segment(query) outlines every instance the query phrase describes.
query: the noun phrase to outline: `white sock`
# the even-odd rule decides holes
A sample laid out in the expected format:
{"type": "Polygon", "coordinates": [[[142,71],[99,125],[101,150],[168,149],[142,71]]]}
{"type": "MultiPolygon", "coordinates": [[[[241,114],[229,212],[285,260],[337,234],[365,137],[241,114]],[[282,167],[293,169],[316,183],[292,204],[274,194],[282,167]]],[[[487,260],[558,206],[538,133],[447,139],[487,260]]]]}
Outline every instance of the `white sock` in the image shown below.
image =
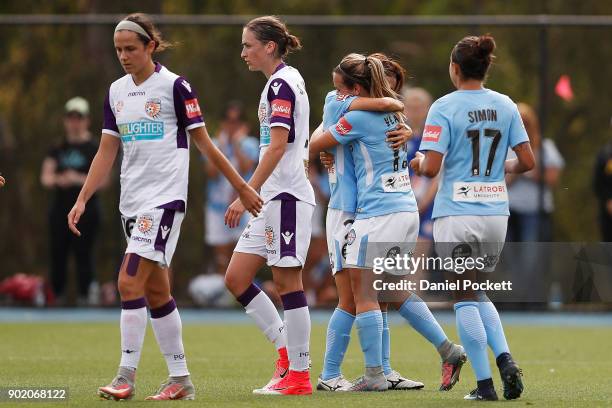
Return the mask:
{"type": "Polygon", "coordinates": [[[170,377],[177,377],[189,375],[182,340],[182,323],[173,298],[167,304],[155,309],[151,309],[151,321],[154,333],[162,353],[166,361],[170,377]]]}
{"type": "Polygon", "coordinates": [[[307,371],[310,365],[309,350],[309,342],[311,327],[310,317],[305,295],[303,291],[298,291],[281,296],[285,310],[284,315],[286,324],[287,340],[287,348],[290,365],[290,370],[299,371],[307,371]]]}
{"type": "Polygon", "coordinates": [[[146,331],[147,319],[146,303],[143,297],[132,301],[122,302],[122,307],[120,321],[121,343],[121,357],[120,366],[136,369],[138,365],[141,354],[142,347],[146,331]]]}
{"type": "Polygon", "coordinates": [[[284,324],[277,310],[269,297],[256,286],[252,284],[250,288],[242,295],[237,300],[242,303],[245,308],[246,313],[253,318],[256,324],[268,339],[275,344],[277,350],[287,346],[287,336],[284,324]]]}

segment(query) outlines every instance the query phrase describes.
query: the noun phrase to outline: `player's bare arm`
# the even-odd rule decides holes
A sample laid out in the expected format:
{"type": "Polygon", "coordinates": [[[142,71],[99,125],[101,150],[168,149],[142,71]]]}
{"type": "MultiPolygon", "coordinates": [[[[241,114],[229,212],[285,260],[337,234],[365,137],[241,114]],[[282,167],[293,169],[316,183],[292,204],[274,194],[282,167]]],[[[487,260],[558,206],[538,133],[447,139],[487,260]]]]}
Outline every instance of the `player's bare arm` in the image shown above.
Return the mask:
{"type": "Polygon", "coordinates": [[[535,158],[529,142],[524,142],[514,147],[513,150],[516,154],[517,158],[508,160],[505,161],[505,172],[512,174],[518,174],[526,172],[534,168],[535,164],[535,158]]]}
{"type": "Polygon", "coordinates": [[[86,204],[91,197],[100,187],[104,181],[108,178],[119,149],[120,143],[120,139],[114,136],[103,133],[101,138],[99,147],[90,167],[87,177],[80,192],[76,202],[67,217],[68,226],[75,235],[80,236],[81,234],[76,226],[85,210],[86,204]]]}
{"type": "Polygon", "coordinates": [[[252,187],[248,185],[244,179],[239,174],[229,161],[213,143],[208,134],[205,127],[199,127],[189,131],[192,139],[202,154],[206,155],[224,175],[240,196],[240,200],[248,211],[256,217],[263,205],[263,201],[252,187]]]}
{"type": "MultiPolygon", "coordinates": [[[[289,129],[276,126],[271,128],[270,133],[271,140],[269,145],[249,182],[250,187],[259,190],[274,170],[282,158],[285,151],[288,139],[289,129]]],[[[238,225],[241,216],[244,211],[244,207],[238,202],[234,201],[228,208],[225,215],[225,223],[232,228],[238,225]]]]}

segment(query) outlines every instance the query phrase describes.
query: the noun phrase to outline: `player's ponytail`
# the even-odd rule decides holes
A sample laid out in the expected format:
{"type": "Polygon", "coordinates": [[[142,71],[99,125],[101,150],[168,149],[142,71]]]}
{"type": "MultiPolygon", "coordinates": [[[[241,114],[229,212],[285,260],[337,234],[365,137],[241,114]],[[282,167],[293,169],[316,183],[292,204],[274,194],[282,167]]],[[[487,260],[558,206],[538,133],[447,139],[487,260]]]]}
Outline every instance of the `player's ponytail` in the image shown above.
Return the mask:
{"type": "Polygon", "coordinates": [[[162,37],[161,33],[154,24],[151,18],[147,14],[141,13],[134,13],[127,16],[124,20],[131,21],[137,24],[148,34],[148,38],[142,34],[136,33],[140,41],[146,46],[150,41],[154,41],[155,45],[154,53],[158,53],[174,46],[175,44],[165,41],[162,37]]]}
{"type": "Polygon", "coordinates": [[[369,92],[371,97],[377,98],[384,97],[392,97],[397,99],[398,95],[391,88],[387,79],[384,67],[382,61],[378,58],[369,56],[365,58],[366,74],[369,70],[370,77],[371,79],[369,92]]]}
{"type": "Polygon", "coordinates": [[[276,43],[275,55],[276,57],[283,58],[293,51],[300,50],[302,46],[301,42],[297,36],[291,34],[284,23],[275,16],[261,16],[250,21],[243,27],[253,32],[258,41],[265,43],[270,41],[276,43]]]}
{"type": "Polygon", "coordinates": [[[371,97],[383,97],[387,96],[397,98],[397,94],[391,89],[385,76],[385,70],[383,64],[378,58],[370,56],[366,58],[363,54],[352,53],[345,56],[334,70],[335,73],[341,76],[345,85],[349,88],[351,88],[358,84],[369,92],[371,97]]]}
{"type": "Polygon", "coordinates": [[[379,59],[383,64],[386,76],[395,78],[396,82],[395,86],[391,89],[399,94],[403,88],[405,82],[406,74],[406,70],[396,61],[390,57],[382,53],[374,53],[369,55],[369,57],[373,57],[379,59]]]}
{"type": "Polygon", "coordinates": [[[451,58],[452,62],[458,64],[460,68],[462,77],[466,79],[484,80],[489,68],[495,57],[493,53],[496,47],[495,41],[493,37],[487,34],[479,37],[473,36],[469,36],[464,38],[455,45],[451,53],[451,58]]]}

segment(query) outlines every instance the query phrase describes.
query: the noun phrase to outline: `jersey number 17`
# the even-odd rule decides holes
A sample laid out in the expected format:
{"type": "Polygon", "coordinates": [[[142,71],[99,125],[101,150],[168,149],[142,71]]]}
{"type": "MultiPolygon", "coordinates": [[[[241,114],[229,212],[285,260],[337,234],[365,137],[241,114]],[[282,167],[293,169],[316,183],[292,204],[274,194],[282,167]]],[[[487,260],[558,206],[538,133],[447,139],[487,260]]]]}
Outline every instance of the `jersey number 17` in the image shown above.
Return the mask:
{"type": "MultiPolygon", "coordinates": [[[[472,144],[472,176],[480,175],[480,130],[476,129],[467,131],[467,136],[470,140],[472,144]]],[[[492,166],[495,156],[497,147],[501,139],[501,132],[496,129],[484,129],[484,136],[487,137],[493,138],[490,148],[485,172],[484,176],[490,176],[492,166]]]]}

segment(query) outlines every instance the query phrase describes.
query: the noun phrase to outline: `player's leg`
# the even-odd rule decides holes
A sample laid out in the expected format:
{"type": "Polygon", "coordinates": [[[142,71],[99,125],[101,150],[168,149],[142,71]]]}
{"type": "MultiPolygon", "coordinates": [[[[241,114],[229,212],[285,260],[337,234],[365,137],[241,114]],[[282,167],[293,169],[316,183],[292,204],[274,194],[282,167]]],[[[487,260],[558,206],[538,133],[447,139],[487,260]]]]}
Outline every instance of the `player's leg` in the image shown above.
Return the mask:
{"type": "Polygon", "coordinates": [[[265,264],[267,257],[264,213],[270,207],[267,203],[259,216],[251,219],[242,233],[235,250],[230,260],[225,276],[225,284],[228,289],[244,307],[247,314],[253,318],[256,324],[270,342],[274,344],[278,353],[273,376],[264,388],[274,385],[287,375],[289,364],[287,352],[287,338],[284,324],[276,308],[270,299],[253,281],[258,270],[265,264]]]}
{"type": "MultiPolygon", "coordinates": [[[[470,361],[477,380],[477,388],[464,398],[466,399],[489,400],[498,400],[493,384],[487,351],[487,335],[481,318],[475,293],[470,290],[455,292],[455,303],[454,308],[456,315],[456,323],[459,337],[470,361]]],[[[460,257],[468,257],[477,256],[478,250],[478,243],[473,243],[473,241],[483,236],[483,232],[478,227],[469,217],[461,216],[450,216],[436,219],[434,226],[434,235],[436,243],[436,252],[444,259],[449,258],[456,259],[460,257]]],[[[476,280],[476,271],[470,270],[450,277],[461,285],[462,280],[476,280]]]]}
{"type": "Polygon", "coordinates": [[[145,293],[145,283],[152,270],[152,264],[143,259],[140,255],[133,253],[126,253],[119,272],[118,281],[118,287],[122,307],[120,320],[121,342],[121,359],[117,375],[109,385],[98,388],[98,394],[101,398],[120,400],[131,399],[135,391],[135,376],[140,358],[146,330],[147,320],[145,293]]]}
{"type": "MultiPolygon", "coordinates": [[[[487,342],[494,354],[503,384],[505,399],[518,399],[523,392],[522,371],[512,357],[510,351],[499,315],[496,308],[484,291],[475,292],[480,314],[487,336],[487,342]]],[[[498,257],[502,250],[506,233],[507,217],[503,216],[480,217],[486,222],[487,234],[486,253],[494,255],[487,260],[487,266],[479,276],[480,280],[487,279],[486,275],[494,271],[498,257]]]]}
{"type": "Polygon", "coordinates": [[[355,317],[355,307],[349,274],[343,270],[343,248],[345,249],[347,235],[354,221],[354,214],[337,209],[329,208],[326,217],[326,225],[327,245],[338,298],[338,304],[331,317],[327,327],[326,348],[322,372],[318,379],[317,389],[325,391],[337,391],[351,386],[350,381],[346,380],[341,372],[341,365],[350,341],[350,336],[355,317]]]}
{"type": "Polygon", "coordinates": [[[355,305],[349,275],[345,270],[340,270],[335,273],[334,277],[339,300],[338,304],[331,317],[327,327],[326,348],[323,367],[323,371],[318,380],[317,389],[325,391],[335,391],[347,388],[352,385],[349,381],[345,379],[341,372],[341,365],[350,341],[350,335],[355,318],[355,305]]]}
{"type": "Polygon", "coordinates": [[[312,393],[312,387],[310,381],[310,359],[309,348],[311,324],[309,311],[302,281],[302,271],[308,251],[311,237],[312,217],[314,206],[303,202],[290,200],[275,200],[268,203],[269,207],[265,214],[266,248],[268,256],[268,263],[271,267],[275,286],[283,304],[287,342],[287,350],[290,364],[288,375],[275,385],[263,390],[256,390],[257,393],[277,395],[307,395],[312,393]]]}
{"type": "Polygon", "coordinates": [[[356,307],[356,317],[355,321],[362,351],[364,355],[365,365],[365,375],[352,382],[351,391],[385,391],[388,387],[387,381],[383,371],[382,362],[382,333],[383,327],[382,314],[378,303],[377,294],[373,287],[374,275],[370,269],[346,268],[349,274],[356,307]]]}
{"type": "Polygon", "coordinates": [[[171,295],[168,268],[162,267],[158,264],[154,264],[145,288],[146,298],[150,308],[151,323],[157,342],[166,362],[169,374],[168,379],[163,383],[155,394],[146,398],[152,400],[180,400],[195,399],[195,390],[187,366],[186,357],[182,337],[182,322],[175,302],[171,295]]]}

